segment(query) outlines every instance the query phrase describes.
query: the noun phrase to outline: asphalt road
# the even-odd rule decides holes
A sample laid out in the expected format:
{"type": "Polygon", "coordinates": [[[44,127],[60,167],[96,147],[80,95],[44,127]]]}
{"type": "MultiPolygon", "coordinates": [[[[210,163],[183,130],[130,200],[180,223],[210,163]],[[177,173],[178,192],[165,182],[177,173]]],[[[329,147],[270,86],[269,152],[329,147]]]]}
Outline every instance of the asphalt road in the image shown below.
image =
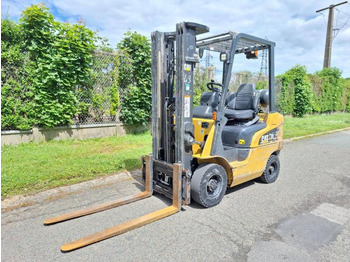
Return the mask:
{"type": "Polygon", "coordinates": [[[42,221],[49,217],[115,199],[120,197],[139,192],[143,188],[136,180],[120,182],[113,185],[99,188],[7,212],[2,214],[2,261],[174,261],[336,261],[350,261],[350,130],[333,134],[289,143],[285,145],[280,157],[282,166],[279,179],[273,184],[268,185],[256,181],[228,190],[221,204],[207,210],[195,204],[184,207],[180,213],[124,234],[69,253],[61,253],[59,248],[63,244],[164,207],[170,202],[160,195],[125,206],[51,226],[43,226],[42,221]]]}

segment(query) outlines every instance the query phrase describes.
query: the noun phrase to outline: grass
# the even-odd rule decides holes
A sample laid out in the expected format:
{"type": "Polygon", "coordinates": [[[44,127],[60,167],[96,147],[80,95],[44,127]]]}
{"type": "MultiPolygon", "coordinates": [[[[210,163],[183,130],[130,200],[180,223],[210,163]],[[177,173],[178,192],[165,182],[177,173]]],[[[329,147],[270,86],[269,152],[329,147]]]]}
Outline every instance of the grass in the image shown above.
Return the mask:
{"type": "Polygon", "coordinates": [[[148,131],[147,133],[134,135],[128,135],[121,137],[114,137],[95,139],[58,141],[50,141],[37,144],[33,143],[22,144],[17,146],[2,146],[1,172],[1,191],[2,197],[25,193],[32,193],[64,185],[69,185],[101,176],[115,173],[121,170],[132,170],[140,167],[141,163],[140,156],[151,153],[151,136],[148,131]]]}
{"type": "MultiPolygon", "coordinates": [[[[73,184],[95,178],[101,176],[112,174],[122,170],[131,170],[141,167],[140,157],[151,152],[151,136],[148,131],[147,133],[134,135],[127,135],[123,137],[114,137],[95,139],[58,141],[50,141],[37,144],[33,143],[22,144],[17,146],[2,146],[1,172],[1,193],[2,197],[7,197],[19,194],[26,194],[33,193],[60,186],[73,184]]],[[[338,129],[346,127],[350,127],[350,114],[340,114],[307,116],[304,118],[297,118],[285,117],[284,138],[296,137],[331,130],[338,129]]]]}
{"type": "Polygon", "coordinates": [[[285,139],[288,138],[297,137],[312,134],[333,130],[339,129],[347,127],[350,127],[350,113],[333,113],[335,114],[321,115],[309,115],[302,118],[285,117],[284,132],[283,136],[285,139]]]}

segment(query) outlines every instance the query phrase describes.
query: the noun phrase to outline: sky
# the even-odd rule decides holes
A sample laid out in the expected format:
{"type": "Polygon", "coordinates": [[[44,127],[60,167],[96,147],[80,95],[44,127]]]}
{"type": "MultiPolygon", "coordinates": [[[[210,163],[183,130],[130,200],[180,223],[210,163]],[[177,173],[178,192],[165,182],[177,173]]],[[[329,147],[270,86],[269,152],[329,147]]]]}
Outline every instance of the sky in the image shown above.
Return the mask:
{"type": "MultiPolygon", "coordinates": [[[[328,10],[319,13],[315,11],[343,1],[313,0],[280,0],[258,1],[254,0],[246,1],[218,0],[214,1],[182,0],[153,1],[141,0],[52,0],[1,0],[1,16],[17,20],[24,9],[32,4],[45,3],[50,9],[56,20],[76,23],[81,17],[90,29],[97,31],[99,35],[108,39],[112,47],[116,47],[117,43],[122,39],[125,32],[131,30],[150,37],[151,32],[156,30],[170,32],[175,30],[176,22],[189,21],[207,25],[210,29],[208,36],[232,30],[249,34],[268,39],[276,43],[275,56],[275,74],[281,74],[298,64],[306,66],[309,73],[321,70],[323,66],[323,62],[328,14],[328,10]]],[[[332,67],[337,67],[343,71],[343,77],[350,77],[350,4],[348,3],[334,8],[334,29],[339,29],[333,41],[332,56],[332,67]]],[[[260,72],[260,59],[252,63],[243,62],[234,66],[234,71],[248,70],[254,72],[260,72]]]]}

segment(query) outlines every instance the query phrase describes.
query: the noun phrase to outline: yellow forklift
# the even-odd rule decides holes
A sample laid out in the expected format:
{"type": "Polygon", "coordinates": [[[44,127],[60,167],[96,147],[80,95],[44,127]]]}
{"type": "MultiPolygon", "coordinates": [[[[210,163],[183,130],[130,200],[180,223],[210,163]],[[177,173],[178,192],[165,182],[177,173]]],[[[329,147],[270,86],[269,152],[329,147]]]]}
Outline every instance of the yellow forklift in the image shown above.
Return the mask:
{"type": "Polygon", "coordinates": [[[227,188],[258,178],[267,183],[272,183],[277,179],[280,169],[279,154],[282,147],[283,116],[275,111],[274,68],[274,42],[246,34],[229,31],[225,33],[200,39],[196,36],[210,31],[207,26],[190,22],[177,23],[175,32],[152,32],[152,154],[142,157],[145,191],[140,193],[97,206],[47,219],[44,224],[49,225],[109,209],[149,197],[156,191],[172,199],[172,205],[165,208],[61,246],[63,252],[71,251],[120,234],[179,212],[182,205],[188,205],[192,200],[205,207],[211,207],[219,204],[225,194],[227,188]],[[256,90],[255,84],[247,83],[240,85],[236,92],[229,92],[229,88],[235,55],[244,54],[248,59],[256,58],[259,50],[268,50],[268,90],[256,90]],[[193,108],[193,96],[194,70],[205,50],[218,53],[223,67],[222,83],[212,80],[207,84],[208,90],[201,95],[200,104],[193,108]]]}

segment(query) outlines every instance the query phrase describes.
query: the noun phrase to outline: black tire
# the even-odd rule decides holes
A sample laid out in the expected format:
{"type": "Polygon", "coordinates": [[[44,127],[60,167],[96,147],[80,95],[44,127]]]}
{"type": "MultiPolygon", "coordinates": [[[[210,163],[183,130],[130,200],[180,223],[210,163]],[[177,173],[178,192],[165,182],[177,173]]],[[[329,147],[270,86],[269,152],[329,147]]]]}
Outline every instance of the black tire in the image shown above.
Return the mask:
{"type": "Polygon", "coordinates": [[[198,167],[193,174],[191,181],[191,195],[193,200],[204,207],[211,207],[216,205],[220,203],[222,199],[225,194],[227,187],[227,175],[225,169],[221,166],[216,164],[206,163],[208,164],[203,164],[198,167]]]}
{"type": "Polygon", "coordinates": [[[267,183],[271,183],[275,182],[279,174],[280,168],[280,162],[278,156],[274,155],[271,155],[268,161],[264,172],[260,178],[263,182],[267,183]]]}

